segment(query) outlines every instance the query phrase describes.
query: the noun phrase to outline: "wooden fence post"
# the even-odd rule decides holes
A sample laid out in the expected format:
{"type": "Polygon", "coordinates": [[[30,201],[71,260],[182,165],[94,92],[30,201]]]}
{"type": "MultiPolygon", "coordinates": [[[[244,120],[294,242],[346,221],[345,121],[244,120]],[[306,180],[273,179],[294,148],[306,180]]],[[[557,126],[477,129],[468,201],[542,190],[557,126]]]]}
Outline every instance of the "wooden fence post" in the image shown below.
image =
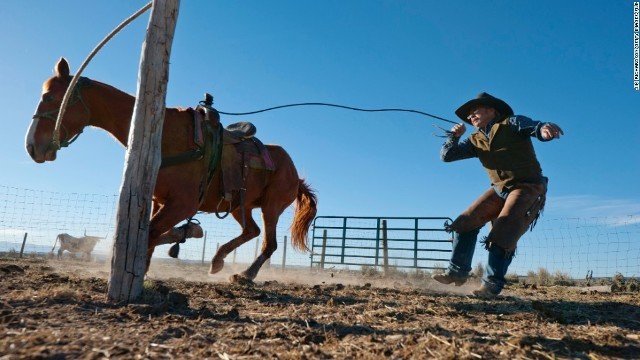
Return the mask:
{"type": "Polygon", "coordinates": [[[152,198],[161,160],[160,148],[164,119],[169,60],[180,0],[153,0],[153,4],[141,56],[137,94],[128,141],[123,179],[120,193],[110,278],[108,286],[108,299],[117,302],[130,302],[139,297],[142,291],[147,259],[147,249],[152,198]]]}
{"type": "Polygon", "coordinates": [[[286,261],[287,240],[287,236],[284,236],[283,252],[282,265],[282,271],[285,271],[286,261]]]}
{"type": "Polygon", "coordinates": [[[320,267],[320,269],[324,269],[325,261],[326,250],[327,234],[327,229],[324,229],[323,232],[323,238],[321,254],[320,267]]]}
{"type": "Polygon", "coordinates": [[[383,256],[383,262],[384,276],[387,277],[388,275],[388,251],[387,230],[387,221],[383,219],[382,224],[382,234],[383,256]]]}
{"type": "Polygon", "coordinates": [[[202,258],[201,263],[204,264],[205,252],[206,243],[207,237],[207,231],[205,231],[204,234],[203,245],[202,254],[202,258]]]}
{"type": "Polygon", "coordinates": [[[20,258],[24,257],[23,256],[23,254],[27,238],[28,233],[26,232],[25,232],[21,248],[20,253],[20,258]]]}
{"type": "Polygon", "coordinates": [[[258,236],[256,239],[256,243],[254,255],[254,259],[257,258],[258,254],[258,250],[260,242],[260,238],[258,236]]]}

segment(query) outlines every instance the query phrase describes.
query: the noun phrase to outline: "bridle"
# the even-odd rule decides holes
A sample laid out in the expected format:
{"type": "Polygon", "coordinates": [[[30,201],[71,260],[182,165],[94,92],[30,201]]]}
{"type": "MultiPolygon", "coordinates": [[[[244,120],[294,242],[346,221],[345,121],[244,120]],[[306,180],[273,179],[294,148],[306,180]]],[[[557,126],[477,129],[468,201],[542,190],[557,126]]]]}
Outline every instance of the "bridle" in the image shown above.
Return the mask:
{"type": "MultiPolygon", "coordinates": [[[[64,133],[64,137],[59,142],[59,144],[54,144],[53,138],[48,148],[58,150],[63,147],[67,147],[75,141],[82,134],[85,127],[91,124],[91,111],[83,99],[79,89],[91,85],[91,80],[85,77],[80,77],[76,85],[72,91],[70,99],[65,108],[66,110],[78,103],[81,103],[86,111],[88,120],[87,124],[82,127],[77,134],[69,138],[69,132],[61,122],[60,126],[64,133]]],[[[52,120],[55,124],[60,110],[59,108],[57,109],[37,113],[32,116],[32,120],[37,119],[45,119],[52,120]]]]}

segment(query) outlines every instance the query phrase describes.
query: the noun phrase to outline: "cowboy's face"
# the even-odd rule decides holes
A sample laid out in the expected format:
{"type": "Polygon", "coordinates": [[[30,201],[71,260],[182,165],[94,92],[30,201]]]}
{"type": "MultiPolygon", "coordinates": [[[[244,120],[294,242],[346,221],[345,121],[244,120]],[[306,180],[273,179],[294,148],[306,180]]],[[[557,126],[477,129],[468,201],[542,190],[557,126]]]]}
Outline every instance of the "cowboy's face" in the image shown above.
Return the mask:
{"type": "Polygon", "coordinates": [[[489,122],[495,117],[496,113],[495,109],[489,107],[481,106],[472,109],[467,117],[467,118],[475,128],[482,128],[486,127],[489,122]]]}

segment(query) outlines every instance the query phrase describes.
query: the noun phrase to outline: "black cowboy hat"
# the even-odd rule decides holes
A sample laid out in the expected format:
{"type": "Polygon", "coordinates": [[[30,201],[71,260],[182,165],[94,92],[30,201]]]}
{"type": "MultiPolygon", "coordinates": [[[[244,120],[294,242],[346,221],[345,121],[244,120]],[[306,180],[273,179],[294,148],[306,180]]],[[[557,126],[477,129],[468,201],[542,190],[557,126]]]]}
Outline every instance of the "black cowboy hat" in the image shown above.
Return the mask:
{"type": "Polygon", "coordinates": [[[495,109],[500,113],[503,118],[509,116],[513,116],[514,114],[513,110],[507,103],[502,100],[495,97],[485,92],[482,92],[474,99],[468,101],[457,109],[455,112],[457,116],[465,122],[470,123],[467,118],[470,114],[471,110],[479,106],[484,106],[491,107],[495,109]]]}

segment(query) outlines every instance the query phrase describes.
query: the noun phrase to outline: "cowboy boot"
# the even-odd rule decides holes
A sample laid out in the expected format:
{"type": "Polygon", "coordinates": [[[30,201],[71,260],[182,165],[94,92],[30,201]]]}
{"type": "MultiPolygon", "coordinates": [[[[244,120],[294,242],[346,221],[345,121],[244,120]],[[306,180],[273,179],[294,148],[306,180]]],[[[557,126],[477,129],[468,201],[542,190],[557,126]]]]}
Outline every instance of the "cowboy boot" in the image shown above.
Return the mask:
{"type": "Polygon", "coordinates": [[[435,280],[440,283],[447,285],[453,283],[456,285],[454,286],[460,286],[467,282],[467,277],[457,277],[452,275],[448,273],[443,273],[441,274],[435,274],[430,277],[434,280],[435,280]]]}
{"type": "Polygon", "coordinates": [[[492,290],[487,286],[486,287],[483,283],[479,288],[472,291],[472,294],[477,297],[482,298],[489,299],[497,297],[499,294],[499,292],[497,293],[492,290]]]}
{"type": "Polygon", "coordinates": [[[505,277],[514,255],[514,251],[507,251],[495,244],[487,243],[487,250],[489,251],[488,260],[484,273],[481,287],[473,291],[473,294],[479,297],[491,298],[497,296],[502,290],[506,284],[506,280],[505,277]]]}

